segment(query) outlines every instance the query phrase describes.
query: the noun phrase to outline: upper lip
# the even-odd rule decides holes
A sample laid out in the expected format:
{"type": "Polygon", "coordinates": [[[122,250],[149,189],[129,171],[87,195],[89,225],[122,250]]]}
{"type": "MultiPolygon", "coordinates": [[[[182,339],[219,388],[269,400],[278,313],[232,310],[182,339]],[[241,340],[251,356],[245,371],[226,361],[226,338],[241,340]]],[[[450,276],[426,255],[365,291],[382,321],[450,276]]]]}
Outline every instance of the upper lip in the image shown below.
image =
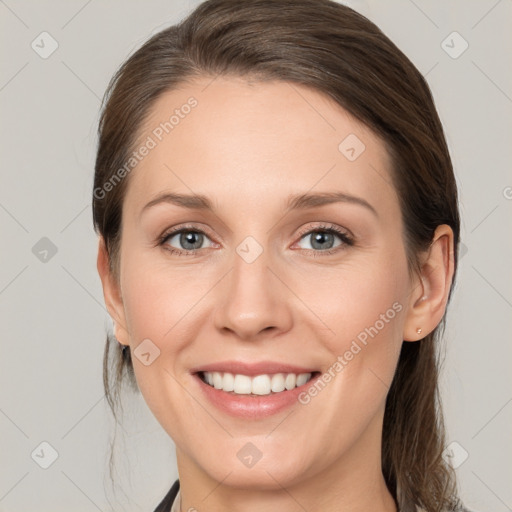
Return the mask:
{"type": "Polygon", "coordinates": [[[240,374],[250,376],[255,376],[264,374],[291,373],[299,374],[304,373],[313,373],[318,370],[279,362],[265,361],[253,363],[238,361],[223,361],[219,362],[198,366],[190,370],[191,373],[208,372],[226,372],[234,374],[240,374]]]}

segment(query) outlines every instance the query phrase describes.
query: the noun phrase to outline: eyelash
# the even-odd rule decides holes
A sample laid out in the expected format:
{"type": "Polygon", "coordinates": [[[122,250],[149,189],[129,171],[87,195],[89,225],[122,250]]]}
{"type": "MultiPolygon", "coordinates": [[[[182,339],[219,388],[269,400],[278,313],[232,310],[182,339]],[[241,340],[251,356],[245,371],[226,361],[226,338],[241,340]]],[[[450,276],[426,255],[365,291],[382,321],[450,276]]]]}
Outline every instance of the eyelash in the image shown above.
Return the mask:
{"type": "Polygon", "coordinates": [[[299,239],[301,239],[307,235],[319,232],[324,232],[337,235],[341,240],[342,244],[334,248],[325,250],[303,249],[304,250],[316,257],[328,256],[337,253],[346,248],[346,246],[354,246],[354,240],[352,236],[347,233],[347,231],[343,230],[332,224],[321,224],[312,229],[311,228],[303,230],[299,233],[299,239]]]}
{"type": "MultiPolygon", "coordinates": [[[[313,233],[322,232],[331,233],[336,235],[341,239],[342,244],[334,248],[325,250],[303,249],[309,253],[312,253],[314,257],[323,256],[327,256],[338,252],[344,249],[344,246],[354,246],[354,239],[345,231],[332,224],[322,224],[312,229],[304,230],[299,233],[299,240],[305,236],[313,233]]],[[[176,234],[192,232],[202,234],[208,237],[208,234],[202,230],[190,225],[188,226],[180,226],[171,230],[166,232],[158,238],[158,246],[164,246],[169,239],[176,234]]],[[[197,254],[198,249],[193,251],[185,250],[181,250],[171,247],[165,247],[166,250],[175,255],[182,256],[193,256],[197,254]]]]}

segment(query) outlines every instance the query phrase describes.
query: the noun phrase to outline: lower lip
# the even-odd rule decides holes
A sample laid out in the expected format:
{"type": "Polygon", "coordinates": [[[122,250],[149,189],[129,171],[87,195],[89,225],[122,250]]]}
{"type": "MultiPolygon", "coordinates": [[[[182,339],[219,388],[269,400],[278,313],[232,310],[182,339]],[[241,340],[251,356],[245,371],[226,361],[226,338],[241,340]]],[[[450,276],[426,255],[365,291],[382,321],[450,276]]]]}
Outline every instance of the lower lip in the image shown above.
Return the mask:
{"type": "Polygon", "coordinates": [[[204,382],[197,373],[193,376],[198,382],[201,389],[207,399],[215,406],[222,411],[236,417],[253,419],[267,417],[278,413],[298,403],[298,395],[313,384],[320,374],[316,375],[303,385],[293,389],[267,395],[237,394],[230,392],[226,392],[215,388],[204,382]]]}

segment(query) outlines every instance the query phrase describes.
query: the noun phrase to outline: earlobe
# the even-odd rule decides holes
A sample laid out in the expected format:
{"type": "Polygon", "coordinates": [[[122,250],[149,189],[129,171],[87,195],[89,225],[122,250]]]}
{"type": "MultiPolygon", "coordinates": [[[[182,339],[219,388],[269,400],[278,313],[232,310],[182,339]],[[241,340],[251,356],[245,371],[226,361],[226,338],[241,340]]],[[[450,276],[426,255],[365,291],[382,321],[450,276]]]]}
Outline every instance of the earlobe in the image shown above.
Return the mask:
{"type": "Polygon", "coordinates": [[[441,321],[445,312],[454,271],[453,230],[448,225],[439,225],[435,231],[432,243],[425,258],[422,263],[417,282],[413,286],[410,296],[409,306],[404,326],[403,341],[417,341],[423,338],[433,331],[441,321]]]}
{"type": "Polygon", "coordinates": [[[124,307],[120,291],[120,286],[111,269],[110,262],[110,258],[103,237],[100,235],[99,240],[97,260],[97,268],[102,284],[104,299],[107,309],[112,319],[113,323],[114,336],[118,341],[124,345],[128,345],[128,338],[125,320],[124,307]]]}

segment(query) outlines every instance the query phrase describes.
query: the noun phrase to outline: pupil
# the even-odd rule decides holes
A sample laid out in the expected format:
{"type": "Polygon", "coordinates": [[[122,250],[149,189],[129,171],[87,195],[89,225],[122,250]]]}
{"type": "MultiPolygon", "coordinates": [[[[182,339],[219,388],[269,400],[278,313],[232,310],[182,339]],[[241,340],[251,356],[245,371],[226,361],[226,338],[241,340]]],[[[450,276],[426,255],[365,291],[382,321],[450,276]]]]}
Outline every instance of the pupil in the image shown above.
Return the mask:
{"type": "Polygon", "coordinates": [[[180,242],[183,247],[187,250],[192,250],[200,248],[202,240],[201,237],[203,236],[199,233],[191,232],[182,233],[180,238],[180,242]],[[187,244],[191,244],[193,247],[187,247],[186,243],[187,244]],[[194,238],[196,240],[194,243],[194,238]]]}
{"type": "Polygon", "coordinates": [[[327,247],[321,245],[321,244],[326,242],[327,241],[332,241],[333,235],[332,233],[317,233],[313,235],[313,242],[312,244],[313,248],[321,249],[325,249],[327,247]],[[316,245],[320,245],[318,247],[314,246],[316,245]]]}

